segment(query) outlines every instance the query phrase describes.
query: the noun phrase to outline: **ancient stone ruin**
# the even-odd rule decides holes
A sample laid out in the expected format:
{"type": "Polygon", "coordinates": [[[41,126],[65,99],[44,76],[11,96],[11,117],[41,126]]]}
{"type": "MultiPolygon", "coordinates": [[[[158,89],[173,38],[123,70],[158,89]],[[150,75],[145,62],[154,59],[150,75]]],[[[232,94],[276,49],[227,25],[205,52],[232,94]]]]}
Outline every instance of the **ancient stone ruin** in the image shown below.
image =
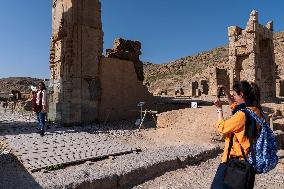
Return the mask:
{"type": "MultiPolygon", "coordinates": [[[[49,120],[66,124],[83,123],[90,123],[96,121],[106,121],[133,117],[139,101],[146,101],[149,105],[153,100],[152,95],[148,92],[147,88],[143,83],[144,78],[143,71],[143,64],[140,59],[141,51],[141,43],[137,41],[126,40],[119,38],[115,40],[113,48],[106,50],[106,56],[103,55],[103,35],[101,17],[101,5],[99,0],[86,0],[82,1],[76,0],[53,0],[53,22],[50,56],[51,81],[49,103],[49,120]]],[[[173,95],[182,95],[186,93],[196,97],[203,95],[216,95],[218,85],[223,85],[231,89],[235,81],[244,80],[256,82],[262,90],[262,99],[271,99],[276,97],[276,85],[273,37],[273,25],[270,21],[265,27],[259,24],[257,11],[252,11],[249,20],[245,29],[235,26],[228,27],[229,45],[229,51],[228,60],[222,64],[204,70],[200,77],[196,77],[191,80],[188,93],[186,88],[180,86],[173,90],[173,95]],[[182,92],[176,89],[183,88],[182,92]]],[[[277,80],[277,93],[282,94],[283,90],[282,80],[277,80]]],[[[167,89],[159,92],[159,95],[167,94],[167,89]]]]}
{"type": "Polygon", "coordinates": [[[284,63],[283,65],[284,57],[284,37],[283,32],[279,32],[274,34],[274,44],[275,60],[277,64],[276,71],[277,71],[276,86],[276,95],[279,96],[284,96],[284,63]]]}
{"type": "Polygon", "coordinates": [[[254,82],[261,88],[261,95],[264,99],[276,97],[275,62],[274,57],[273,34],[273,25],[272,21],[268,22],[266,26],[263,26],[258,23],[258,12],[254,10],[251,12],[249,20],[247,23],[246,29],[242,29],[236,26],[232,26],[228,28],[229,44],[229,61],[230,71],[229,69],[230,77],[230,83],[231,89],[235,81],[246,80],[254,82]]]}
{"type": "Polygon", "coordinates": [[[278,96],[284,96],[284,80],[281,80],[279,79],[276,84],[276,88],[277,90],[276,91],[278,96]]]}
{"type": "Polygon", "coordinates": [[[140,61],[139,57],[141,54],[141,43],[138,41],[125,40],[120,38],[119,39],[115,39],[113,49],[107,49],[106,52],[106,57],[113,58],[117,58],[123,60],[128,60],[133,62],[134,64],[135,70],[137,74],[137,78],[139,81],[143,81],[144,79],[143,67],[143,63],[140,61]]]}
{"type": "MultiPolygon", "coordinates": [[[[258,12],[254,10],[251,13],[245,29],[242,29],[237,26],[232,26],[228,28],[229,46],[229,60],[223,64],[203,70],[203,73],[195,78],[191,83],[192,95],[197,97],[203,94],[207,94],[204,92],[204,85],[202,83],[208,83],[208,88],[210,89],[205,90],[210,95],[216,95],[216,92],[219,85],[223,85],[231,90],[235,82],[242,80],[247,80],[251,82],[255,82],[261,89],[261,96],[263,100],[271,100],[276,97],[276,70],[274,54],[273,35],[273,24],[270,20],[265,27],[258,23],[258,12]]],[[[277,84],[277,90],[279,95],[282,95],[283,89],[280,78],[277,84]]]]}
{"type": "Polygon", "coordinates": [[[121,39],[115,40],[115,47],[111,50],[107,50],[107,57],[103,57],[103,35],[101,17],[101,4],[99,0],[53,0],[52,19],[52,35],[50,51],[50,67],[51,75],[49,101],[49,119],[63,124],[86,123],[116,119],[130,118],[136,113],[130,110],[136,109],[137,103],[141,101],[151,102],[151,96],[146,87],[142,85],[143,77],[143,68],[142,63],[139,58],[141,46],[140,42],[125,41],[121,39]]]}

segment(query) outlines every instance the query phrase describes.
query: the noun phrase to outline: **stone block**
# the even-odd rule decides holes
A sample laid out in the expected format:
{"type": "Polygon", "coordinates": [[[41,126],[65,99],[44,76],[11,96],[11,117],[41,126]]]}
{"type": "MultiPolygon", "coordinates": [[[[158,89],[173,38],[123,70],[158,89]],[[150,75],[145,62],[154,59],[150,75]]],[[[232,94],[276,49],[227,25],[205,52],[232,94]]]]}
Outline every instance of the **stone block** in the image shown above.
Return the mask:
{"type": "Polygon", "coordinates": [[[235,26],[232,26],[228,27],[228,37],[230,37],[237,36],[241,34],[241,30],[243,30],[239,27],[235,26]]]}
{"type": "Polygon", "coordinates": [[[90,78],[98,77],[98,73],[99,69],[98,69],[100,62],[98,61],[100,61],[99,57],[101,56],[102,52],[102,33],[98,30],[94,29],[90,27],[82,27],[82,33],[80,33],[82,36],[82,42],[81,40],[82,46],[82,61],[82,65],[81,63],[82,69],[82,77],[92,77],[90,78]]]}
{"type": "MultiPolygon", "coordinates": [[[[273,87],[273,82],[269,85],[267,81],[275,81],[274,75],[275,63],[273,57],[273,53],[272,38],[270,38],[272,32],[268,28],[258,24],[258,15],[257,11],[252,11],[246,29],[241,32],[237,37],[238,39],[235,41],[230,39],[229,50],[229,64],[236,64],[229,69],[235,69],[234,74],[229,77],[235,77],[229,80],[239,80],[258,81],[259,88],[263,88],[261,96],[267,95],[272,97],[276,87],[273,87]],[[260,70],[256,70],[257,67],[260,70]],[[263,69],[266,72],[262,72],[263,69]],[[237,58],[237,60],[234,59],[237,58]]],[[[231,35],[233,35],[235,28],[230,26],[231,35]]],[[[231,82],[231,88],[234,83],[231,82]]]]}

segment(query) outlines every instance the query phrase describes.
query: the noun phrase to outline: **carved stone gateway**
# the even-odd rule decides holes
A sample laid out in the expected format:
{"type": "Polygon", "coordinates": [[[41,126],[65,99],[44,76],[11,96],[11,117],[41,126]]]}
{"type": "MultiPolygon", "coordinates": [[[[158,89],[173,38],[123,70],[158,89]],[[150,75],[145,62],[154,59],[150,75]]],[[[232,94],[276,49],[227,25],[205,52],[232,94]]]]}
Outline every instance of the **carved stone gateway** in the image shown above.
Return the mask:
{"type": "Polygon", "coordinates": [[[247,23],[246,29],[242,29],[236,26],[232,26],[228,28],[229,44],[229,66],[230,84],[231,90],[234,82],[241,80],[246,80],[257,83],[261,90],[261,95],[262,99],[273,99],[276,95],[276,88],[275,65],[274,55],[273,36],[273,22],[268,22],[266,26],[263,26],[258,23],[258,12],[254,10],[251,12],[249,20],[247,23]]]}
{"type": "Polygon", "coordinates": [[[103,35],[101,19],[101,4],[99,0],[53,0],[52,17],[52,34],[50,50],[50,66],[51,76],[49,100],[49,119],[66,125],[80,123],[90,123],[95,121],[127,118],[133,116],[133,110],[131,114],[128,109],[135,109],[139,101],[148,101],[151,97],[148,92],[146,87],[142,86],[143,78],[143,68],[142,63],[139,59],[141,43],[128,41],[124,44],[134,44],[136,54],[133,56],[129,55],[128,61],[119,59],[120,57],[105,58],[102,54],[103,50],[103,35]]]}

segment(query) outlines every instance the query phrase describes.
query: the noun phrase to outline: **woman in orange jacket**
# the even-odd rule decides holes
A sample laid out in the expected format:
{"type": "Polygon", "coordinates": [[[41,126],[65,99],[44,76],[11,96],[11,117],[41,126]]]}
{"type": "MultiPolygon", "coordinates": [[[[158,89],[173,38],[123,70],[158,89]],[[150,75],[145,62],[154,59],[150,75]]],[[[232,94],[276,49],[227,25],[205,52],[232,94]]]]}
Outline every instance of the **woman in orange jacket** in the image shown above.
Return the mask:
{"type": "MultiPolygon", "coordinates": [[[[227,157],[230,138],[231,134],[234,134],[233,143],[229,156],[230,160],[232,158],[243,159],[241,148],[244,150],[246,157],[248,157],[250,145],[250,142],[248,136],[248,128],[251,127],[252,135],[253,139],[257,137],[259,126],[252,117],[246,116],[244,112],[239,110],[247,108],[253,111],[261,118],[260,93],[259,87],[256,84],[245,81],[240,81],[233,86],[233,92],[231,97],[227,91],[226,94],[228,99],[231,106],[232,112],[233,115],[228,119],[224,120],[222,108],[222,104],[218,98],[214,103],[217,109],[218,120],[216,124],[219,132],[225,136],[225,144],[224,153],[220,164],[217,170],[215,177],[211,186],[211,189],[229,189],[231,188],[223,183],[225,168],[226,170],[227,157]]],[[[249,188],[253,188],[255,177],[254,173],[249,181],[249,188]]]]}

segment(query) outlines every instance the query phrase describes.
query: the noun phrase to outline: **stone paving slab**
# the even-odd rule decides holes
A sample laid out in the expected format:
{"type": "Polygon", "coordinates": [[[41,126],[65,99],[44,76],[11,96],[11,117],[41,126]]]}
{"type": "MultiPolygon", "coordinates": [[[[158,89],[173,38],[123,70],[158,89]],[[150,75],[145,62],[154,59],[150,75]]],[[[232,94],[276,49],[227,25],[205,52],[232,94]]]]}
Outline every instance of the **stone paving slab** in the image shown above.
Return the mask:
{"type": "Polygon", "coordinates": [[[94,162],[88,162],[74,166],[70,166],[60,170],[50,171],[45,173],[39,172],[32,173],[36,179],[43,187],[48,189],[59,188],[70,188],[77,189],[82,188],[87,189],[91,188],[96,189],[109,189],[130,188],[134,186],[173,170],[184,168],[191,165],[197,165],[201,162],[216,157],[222,150],[218,146],[210,144],[203,146],[192,144],[188,144],[188,145],[174,146],[157,149],[146,149],[140,152],[127,154],[116,157],[112,159],[108,159],[94,162]]]}
{"type": "MultiPolygon", "coordinates": [[[[101,189],[106,188],[129,188],[146,180],[152,179],[168,171],[175,170],[188,165],[194,165],[209,158],[216,157],[216,154],[220,153],[220,149],[217,145],[208,144],[200,146],[196,144],[176,145],[167,147],[157,146],[145,147],[142,141],[134,141],[131,144],[131,137],[127,140],[125,140],[127,136],[142,137],[134,130],[124,130],[121,126],[124,122],[117,124],[114,130],[113,125],[95,125],[80,127],[73,127],[63,128],[56,125],[50,125],[45,137],[40,137],[35,128],[35,122],[24,117],[20,117],[16,114],[9,115],[0,113],[0,140],[7,142],[12,149],[14,154],[18,152],[18,157],[25,165],[25,167],[43,167],[49,164],[60,164],[60,162],[76,162],[77,159],[84,159],[85,163],[77,163],[71,166],[67,166],[62,169],[50,171],[38,171],[32,172],[28,169],[35,182],[39,184],[41,188],[97,188],[101,189]],[[128,153],[99,161],[86,161],[88,158],[97,156],[100,157],[104,154],[115,153],[116,149],[120,155],[126,149],[136,150],[137,145],[142,147],[142,151],[138,150],[134,153],[128,153]]],[[[139,140],[145,140],[145,138],[139,138],[139,140]]]]}
{"type": "Polygon", "coordinates": [[[11,126],[13,127],[0,127],[2,137],[11,149],[13,154],[17,157],[28,170],[32,172],[38,171],[51,165],[63,164],[64,165],[82,162],[89,160],[97,160],[111,156],[115,156],[128,153],[131,153],[138,150],[138,149],[122,142],[117,139],[106,137],[97,133],[96,134],[82,131],[82,128],[78,128],[74,127],[69,129],[64,128],[62,129],[54,127],[46,132],[44,137],[41,137],[36,131],[35,127],[11,126]]]}

